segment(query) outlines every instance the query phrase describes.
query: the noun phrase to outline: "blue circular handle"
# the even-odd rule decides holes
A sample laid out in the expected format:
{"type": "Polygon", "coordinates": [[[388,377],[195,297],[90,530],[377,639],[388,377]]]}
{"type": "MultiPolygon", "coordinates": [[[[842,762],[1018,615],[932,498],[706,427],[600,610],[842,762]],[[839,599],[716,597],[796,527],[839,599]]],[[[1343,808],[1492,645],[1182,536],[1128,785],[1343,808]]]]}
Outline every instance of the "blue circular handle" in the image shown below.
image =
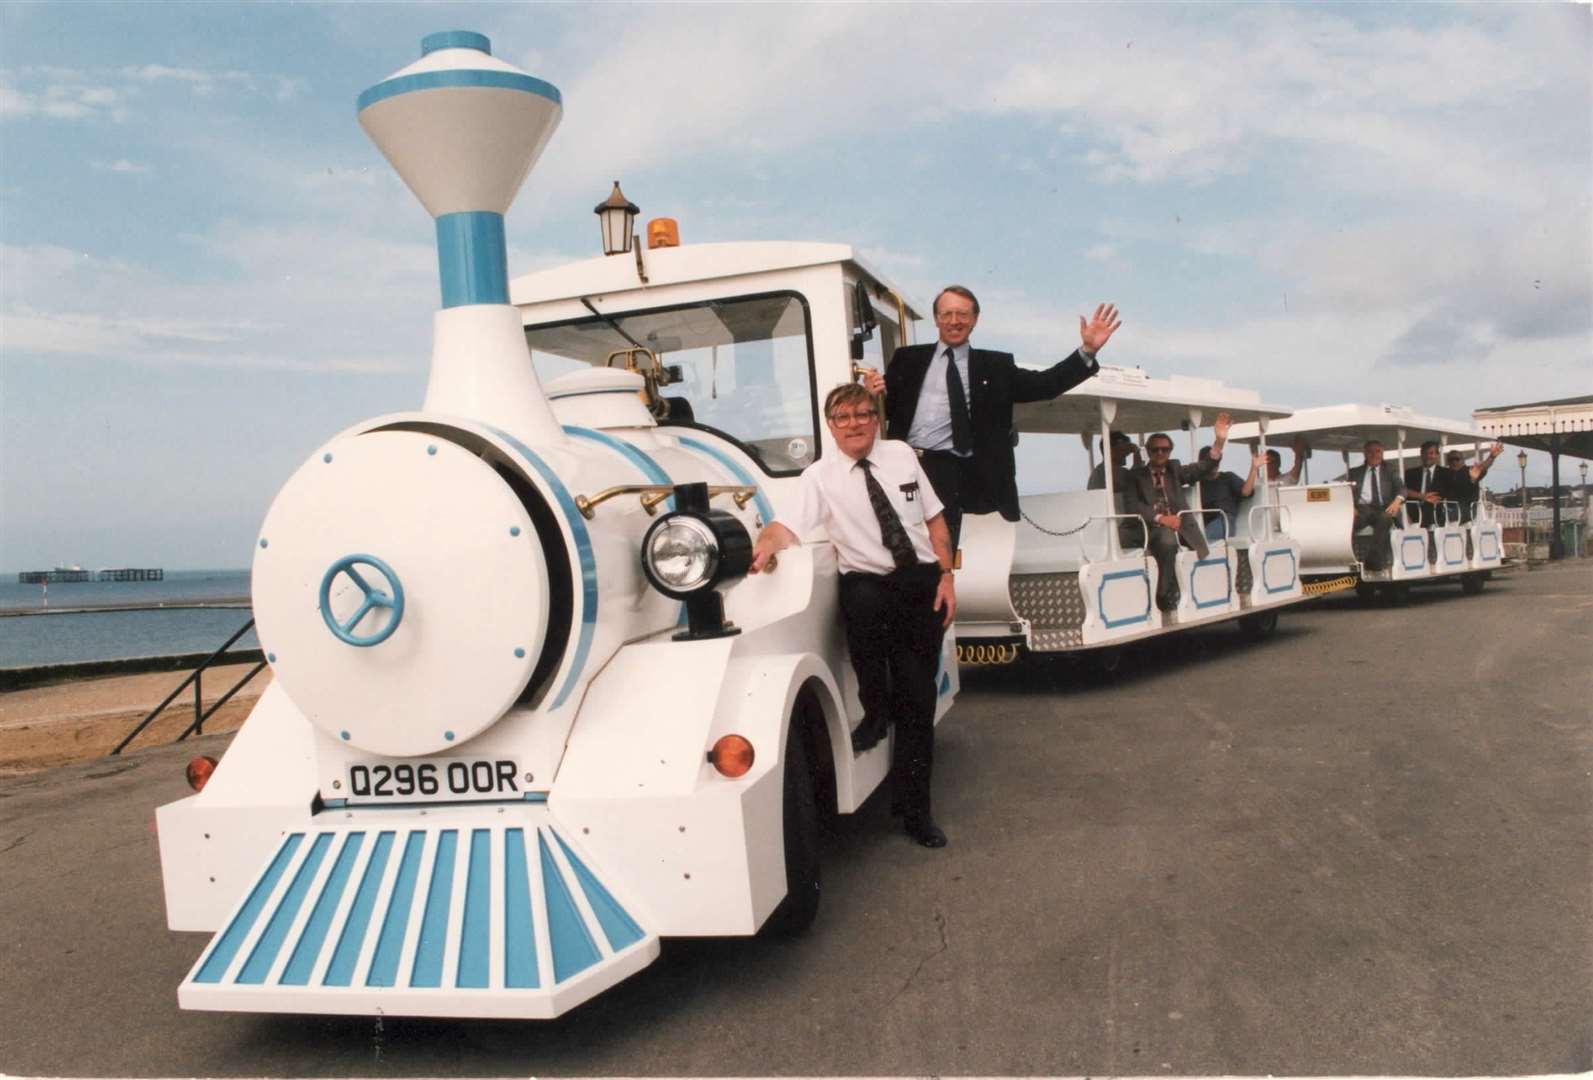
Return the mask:
{"type": "Polygon", "coordinates": [[[403,617],[405,602],[404,590],[398,576],[384,561],[367,554],[352,554],[339,559],[330,566],[323,577],[319,592],[319,610],[327,627],[339,640],[357,647],[370,647],[382,643],[394,633],[403,617]],[[365,598],[353,616],[340,622],[331,613],[329,600],[332,583],[339,574],[345,574],[363,591],[365,598]],[[391,615],[386,625],[374,634],[357,636],[353,630],[375,608],[390,608],[391,615]],[[391,592],[375,588],[354,568],[360,565],[368,566],[382,575],[391,592]]]}

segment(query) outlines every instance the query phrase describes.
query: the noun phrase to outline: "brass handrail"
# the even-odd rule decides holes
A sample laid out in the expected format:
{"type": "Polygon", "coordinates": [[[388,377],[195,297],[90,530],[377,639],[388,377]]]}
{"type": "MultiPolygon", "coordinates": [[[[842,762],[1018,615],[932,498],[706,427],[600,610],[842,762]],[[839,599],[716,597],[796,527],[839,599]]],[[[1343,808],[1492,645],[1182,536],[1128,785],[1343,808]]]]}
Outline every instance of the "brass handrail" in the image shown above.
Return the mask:
{"type": "MultiPolygon", "coordinates": [[[[627,494],[636,494],[640,496],[640,504],[649,516],[656,516],[656,506],[675,494],[674,485],[623,485],[607,488],[591,496],[577,494],[574,501],[581,514],[590,521],[594,516],[596,507],[614,497],[627,494]]],[[[718,495],[731,495],[738,510],[742,509],[757,495],[758,487],[747,485],[709,485],[707,490],[710,499],[718,495]]]]}

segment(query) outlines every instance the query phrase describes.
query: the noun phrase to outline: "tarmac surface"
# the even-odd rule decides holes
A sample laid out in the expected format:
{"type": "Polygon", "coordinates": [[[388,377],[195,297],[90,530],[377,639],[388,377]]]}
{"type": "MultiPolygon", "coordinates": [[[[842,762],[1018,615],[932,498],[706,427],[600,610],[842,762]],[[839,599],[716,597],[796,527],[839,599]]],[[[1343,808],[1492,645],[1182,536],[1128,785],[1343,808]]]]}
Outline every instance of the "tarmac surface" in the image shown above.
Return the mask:
{"type": "Polygon", "coordinates": [[[1272,640],[1248,644],[1231,625],[1192,632],[1145,648],[1112,686],[1089,682],[1072,664],[1043,659],[964,672],[963,694],[937,734],[936,813],[952,844],[934,853],[904,839],[879,796],[841,824],[826,853],[823,906],[813,930],[796,942],[671,940],[645,972],[552,1023],[194,1014],[176,1008],[176,988],[207,939],[165,930],[152,809],[186,793],[182,763],[223,736],[0,782],[0,1071],[16,1074],[177,1076],[1119,1074],[1459,1075],[1577,1073],[1593,1069],[1593,571],[1586,563],[1498,577],[1476,598],[1451,585],[1418,590],[1404,607],[1366,607],[1344,593],[1285,613],[1272,640]]]}

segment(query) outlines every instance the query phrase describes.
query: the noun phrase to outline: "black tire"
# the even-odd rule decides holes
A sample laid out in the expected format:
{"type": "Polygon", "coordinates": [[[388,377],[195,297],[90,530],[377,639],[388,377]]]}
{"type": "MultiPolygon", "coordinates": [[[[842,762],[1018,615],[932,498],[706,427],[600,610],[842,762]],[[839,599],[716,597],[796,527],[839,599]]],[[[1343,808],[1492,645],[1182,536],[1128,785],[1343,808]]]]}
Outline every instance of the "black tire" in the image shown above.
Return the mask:
{"type": "Polygon", "coordinates": [[[1460,585],[1464,595],[1475,595],[1483,591],[1488,577],[1484,572],[1462,574],[1460,585]]]}
{"type": "Polygon", "coordinates": [[[1375,600],[1377,591],[1375,583],[1370,582],[1363,580],[1357,580],[1355,587],[1357,597],[1364,603],[1370,604],[1375,600]]]}
{"type": "Polygon", "coordinates": [[[1387,598],[1390,606],[1400,607],[1406,605],[1410,598],[1411,585],[1404,583],[1396,583],[1388,586],[1387,598]]]}
{"type": "Polygon", "coordinates": [[[820,822],[816,794],[815,774],[811,764],[808,740],[805,733],[806,711],[799,706],[792,718],[786,742],[782,788],[782,832],[787,894],[765,924],[764,932],[773,937],[789,937],[801,934],[811,926],[818,912],[821,896],[820,861],[820,822]]]}
{"type": "Polygon", "coordinates": [[[1129,667],[1127,650],[1125,646],[1118,645],[1094,649],[1091,653],[1091,671],[1095,680],[1102,684],[1112,684],[1123,676],[1129,667]]]}
{"type": "Polygon", "coordinates": [[[1241,634],[1249,641],[1260,641],[1272,636],[1276,631],[1279,613],[1275,610],[1268,610],[1240,617],[1238,621],[1241,634]]]}

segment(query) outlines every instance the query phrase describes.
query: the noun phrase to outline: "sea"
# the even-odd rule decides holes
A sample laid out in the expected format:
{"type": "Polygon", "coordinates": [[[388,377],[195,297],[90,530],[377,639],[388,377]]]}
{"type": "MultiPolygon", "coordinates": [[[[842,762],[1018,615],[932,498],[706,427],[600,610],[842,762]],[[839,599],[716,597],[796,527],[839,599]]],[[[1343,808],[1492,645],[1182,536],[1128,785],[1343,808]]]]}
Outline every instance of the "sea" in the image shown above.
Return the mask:
{"type": "MultiPolygon", "coordinates": [[[[18,584],[14,570],[0,579],[0,669],[67,663],[213,652],[253,617],[246,603],[251,591],[249,570],[167,571],[163,581],[54,583],[46,590],[38,584],[18,584]],[[59,609],[92,606],[174,603],[241,599],[245,606],[235,608],[135,610],[62,613],[59,609]],[[13,615],[23,611],[52,611],[48,614],[13,615]]],[[[232,645],[232,649],[259,648],[253,629],[232,645]]]]}

